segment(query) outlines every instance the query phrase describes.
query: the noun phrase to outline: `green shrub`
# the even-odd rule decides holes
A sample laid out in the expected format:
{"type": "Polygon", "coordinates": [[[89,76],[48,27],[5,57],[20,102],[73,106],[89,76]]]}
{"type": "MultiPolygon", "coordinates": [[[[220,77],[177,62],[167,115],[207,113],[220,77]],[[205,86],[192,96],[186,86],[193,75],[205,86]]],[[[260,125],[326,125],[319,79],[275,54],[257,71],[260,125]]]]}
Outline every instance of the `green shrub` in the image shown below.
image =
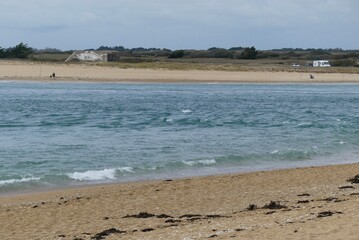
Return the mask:
{"type": "Polygon", "coordinates": [[[32,48],[28,47],[27,44],[25,44],[21,42],[21,43],[17,45],[14,47],[6,49],[1,49],[0,52],[0,58],[13,58],[26,59],[34,52],[32,48]]]}
{"type": "Polygon", "coordinates": [[[185,52],[184,50],[178,50],[171,52],[168,57],[169,58],[182,58],[184,56],[185,52]]]}
{"type": "Polygon", "coordinates": [[[239,58],[244,59],[256,59],[257,57],[257,53],[258,53],[256,49],[254,48],[256,47],[247,48],[249,47],[245,48],[243,52],[240,54],[239,58]]]}

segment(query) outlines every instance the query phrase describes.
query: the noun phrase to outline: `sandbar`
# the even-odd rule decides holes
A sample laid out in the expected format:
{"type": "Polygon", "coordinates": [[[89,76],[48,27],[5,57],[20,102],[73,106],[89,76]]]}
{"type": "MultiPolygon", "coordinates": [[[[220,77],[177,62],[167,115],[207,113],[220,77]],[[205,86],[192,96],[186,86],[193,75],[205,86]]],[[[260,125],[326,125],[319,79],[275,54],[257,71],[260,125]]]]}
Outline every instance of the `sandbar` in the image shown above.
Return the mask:
{"type": "Polygon", "coordinates": [[[42,63],[26,61],[0,61],[0,80],[20,80],[43,81],[74,81],[97,82],[143,83],[141,82],[150,83],[355,83],[359,82],[359,74],[355,73],[314,73],[314,79],[310,79],[310,72],[305,72],[266,71],[229,71],[207,70],[179,70],[157,69],[150,69],[124,68],[105,66],[99,66],[95,64],[71,64],[49,63],[42,63]],[[57,74],[55,78],[49,77],[53,73],[57,74]]]}

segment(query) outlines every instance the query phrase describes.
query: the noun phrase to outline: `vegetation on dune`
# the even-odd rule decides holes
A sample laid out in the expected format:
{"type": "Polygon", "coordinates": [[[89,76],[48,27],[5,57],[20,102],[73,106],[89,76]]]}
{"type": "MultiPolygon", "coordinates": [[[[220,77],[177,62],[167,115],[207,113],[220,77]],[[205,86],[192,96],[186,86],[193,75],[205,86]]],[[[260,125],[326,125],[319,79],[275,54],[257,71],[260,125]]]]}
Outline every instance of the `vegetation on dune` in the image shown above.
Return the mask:
{"type": "Polygon", "coordinates": [[[245,48],[243,52],[240,54],[240,58],[245,59],[256,59],[257,57],[257,53],[258,53],[256,49],[253,47],[249,48],[245,48]]]}
{"type": "Polygon", "coordinates": [[[16,47],[12,47],[5,49],[0,47],[0,58],[7,58],[11,59],[15,58],[20,59],[26,59],[34,52],[32,48],[28,47],[27,44],[25,44],[21,42],[21,43],[15,46],[16,47]]]}
{"type": "MultiPolygon", "coordinates": [[[[193,49],[179,50],[172,50],[164,48],[145,48],[141,47],[129,49],[122,46],[117,46],[111,47],[105,46],[101,46],[96,49],[86,49],[101,52],[116,52],[120,58],[117,62],[91,63],[102,66],[109,66],[123,68],[150,68],[180,70],[212,70],[235,71],[273,71],[322,72],[359,73],[359,50],[325,49],[313,49],[289,48],[266,50],[258,50],[254,47],[233,47],[228,49],[224,48],[212,47],[206,50],[197,50],[193,49]],[[314,60],[329,60],[332,68],[323,69],[306,67],[314,60]]],[[[13,47],[5,49],[0,47],[0,58],[5,59],[28,59],[33,61],[50,62],[63,62],[71,55],[73,51],[63,51],[55,48],[35,49],[27,46],[27,44],[21,43],[13,47]]]]}
{"type": "Polygon", "coordinates": [[[169,58],[180,58],[184,57],[185,53],[185,51],[183,50],[177,50],[172,52],[171,52],[168,57],[169,58]]]}

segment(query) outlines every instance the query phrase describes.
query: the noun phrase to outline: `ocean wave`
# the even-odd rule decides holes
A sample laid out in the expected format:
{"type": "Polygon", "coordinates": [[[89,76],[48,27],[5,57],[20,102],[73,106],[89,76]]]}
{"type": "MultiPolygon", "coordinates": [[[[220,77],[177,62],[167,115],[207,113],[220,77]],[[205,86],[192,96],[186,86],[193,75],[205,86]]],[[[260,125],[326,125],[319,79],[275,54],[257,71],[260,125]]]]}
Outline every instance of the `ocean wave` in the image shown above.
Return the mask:
{"type": "Polygon", "coordinates": [[[124,173],[129,172],[134,172],[133,168],[131,167],[120,167],[122,168],[117,168],[117,171],[124,173]]]}
{"type": "Polygon", "coordinates": [[[124,167],[120,168],[112,169],[94,170],[91,170],[83,172],[76,172],[68,174],[66,175],[70,178],[74,180],[81,181],[91,181],[110,180],[115,180],[117,171],[123,173],[129,172],[133,172],[133,169],[130,167],[124,167]]]}
{"type": "Polygon", "coordinates": [[[270,153],[272,154],[278,154],[279,152],[279,150],[275,150],[270,153]]]}
{"type": "Polygon", "coordinates": [[[216,160],[214,159],[207,159],[209,160],[205,160],[191,161],[182,161],[185,165],[189,166],[202,165],[211,165],[216,164],[216,160]]]}
{"type": "Polygon", "coordinates": [[[51,161],[22,161],[20,162],[19,162],[14,166],[18,167],[22,167],[37,166],[46,164],[50,162],[51,161]]]}
{"type": "Polygon", "coordinates": [[[311,127],[313,124],[312,122],[305,122],[297,124],[298,127],[303,128],[311,127]]]}
{"type": "Polygon", "coordinates": [[[188,109],[184,109],[183,108],[182,113],[191,113],[192,111],[188,109]]]}
{"type": "Polygon", "coordinates": [[[320,154],[316,146],[313,146],[311,149],[295,150],[294,149],[281,151],[279,150],[275,150],[270,153],[270,155],[264,154],[261,157],[259,154],[258,159],[262,160],[263,159],[280,160],[291,161],[306,160],[316,156],[316,155],[320,154]]]}
{"type": "Polygon", "coordinates": [[[114,180],[116,179],[115,175],[116,173],[116,169],[106,169],[102,170],[92,170],[84,172],[76,172],[68,174],[68,177],[75,180],[82,181],[90,181],[103,180],[107,179],[114,180]]]}
{"type": "Polygon", "coordinates": [[[267,163],[271,161],[289,161],[287,162],[296,161],[307,160],[315,157],[321,154],[320,150],[315,146],[311,147],[313,148],[299,150],[293,149],[282,150],[276,149],[275,150],[266,152],[249,154],[224,156],[216,159],[218,164],[222,165],[228,164],[245,165],[252,164],[259,161],[260,162],[267,163]]]}
{"type": "Polygon", "coordinates": [[[173,119],[171,118],[165,118],[164,121],[167,122],[173,122],[173,119]]]}
{"type": "Polygon", "coordinates": [[[0,180],[0,186],[4,185],[8,185],[18,183],[22,183],[29,182],[38,181],[41,179],[39,178],[31,177],[29,178],[13,179],[4,180],[0,180]]]}

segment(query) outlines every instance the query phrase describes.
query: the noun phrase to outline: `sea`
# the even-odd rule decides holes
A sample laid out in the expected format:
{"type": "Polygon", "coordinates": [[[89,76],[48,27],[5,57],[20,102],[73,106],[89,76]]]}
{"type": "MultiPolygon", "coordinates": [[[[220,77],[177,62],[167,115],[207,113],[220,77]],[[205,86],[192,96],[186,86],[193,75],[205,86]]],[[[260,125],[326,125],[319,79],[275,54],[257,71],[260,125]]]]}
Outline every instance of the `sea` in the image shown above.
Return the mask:
{"type": "Polygon", "coordinates": [[[54,82],[4,81],[0,83],[0,196],[21,193],[98,184],[166,179],[300,167],[352,163],[359,161],[359,84],[161,84],[54,82]]]}

